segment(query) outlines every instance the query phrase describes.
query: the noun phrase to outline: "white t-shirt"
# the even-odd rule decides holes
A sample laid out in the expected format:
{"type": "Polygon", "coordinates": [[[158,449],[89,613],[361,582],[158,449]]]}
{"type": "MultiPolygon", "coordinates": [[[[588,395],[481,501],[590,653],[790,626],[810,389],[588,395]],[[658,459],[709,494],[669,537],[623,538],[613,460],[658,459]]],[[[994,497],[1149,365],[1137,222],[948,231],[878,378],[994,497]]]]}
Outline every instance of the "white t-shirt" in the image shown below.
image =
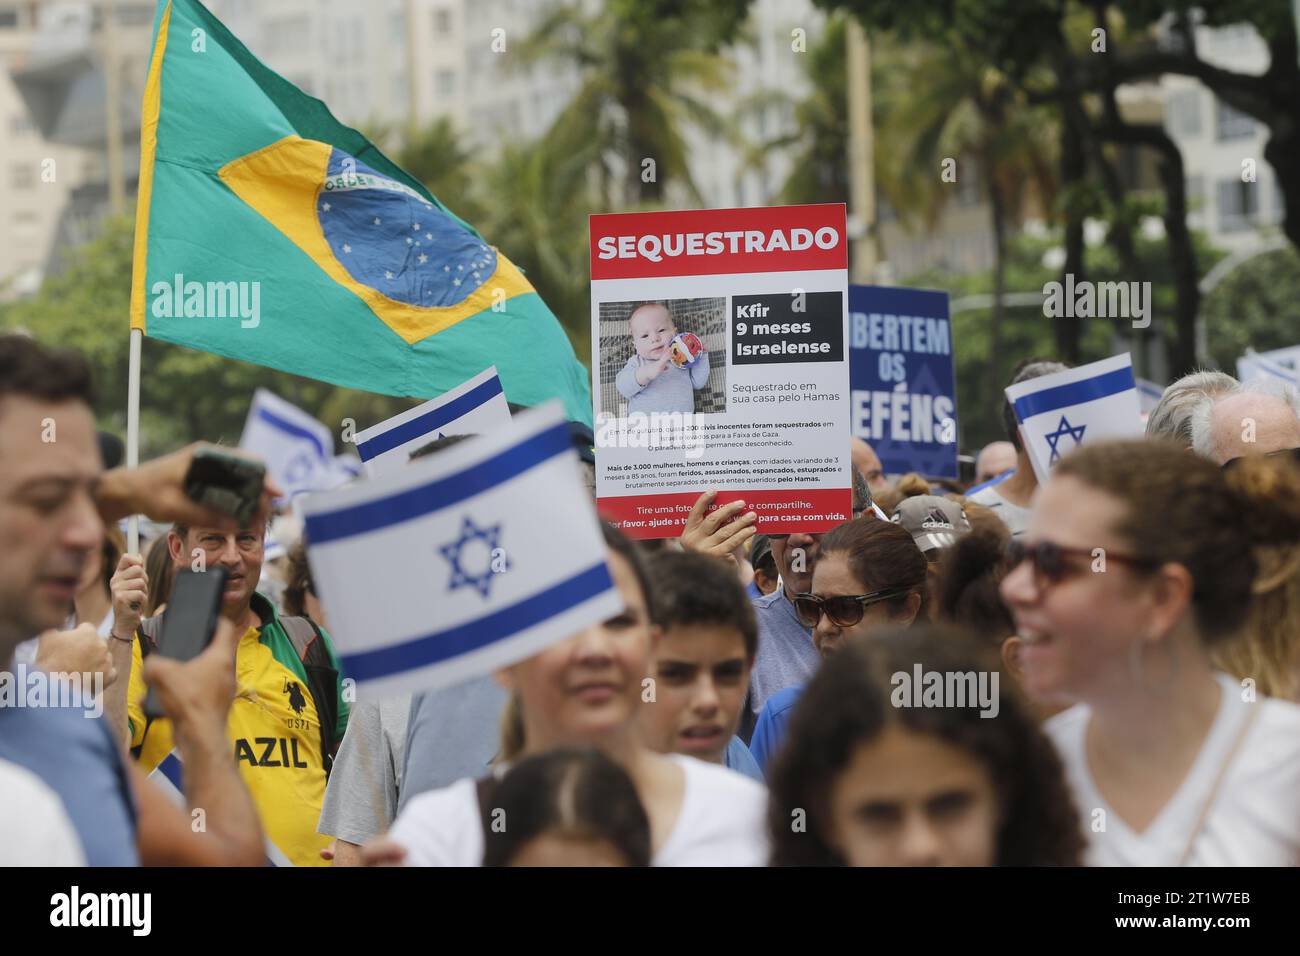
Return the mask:
{"type": "MultiPolygon", "coordinates": [[[[670,835],[652,861],[654,866],[766,866],[769,854],[765,817],[767,797],[764,786],[736,772],[683,755],[667,754],[686,774],[681,808],[670,835]]],[[[408,849],[407,864],[418,866],[480,866],[485,851],[475,779],[465,778],[445,788],[414,796],[395,822],[388,836],[408,849]]]]}
{"type": "Polygon", "coordinates": [[[1060,753],[1089,844],[1085,861],[1092,866],[1174,866],[1179,862],[1220,770],[1253,707],[1258,711],[1254,722],[1238,746],[1187,859],[1188,866],[1300,866],[1300,706],[1264,697],[1252,703],[1242,700],[1240,683],[1223,673],[1215,675],[1222,689],[1220,708],[1198,756],[1182,785],[1143,832],[1137,834],[1107,805],[1095,786],[1086,758],[1085,737],[1091,711],[1082,704],[1051,718],[1044,726],[1060,753]],[[1094,820],[1104,820],[1104,831],[1094,831],[1094,820]],[[1103,809],[1104,818],[1094,812],[1103,809]]]}
{"type": "Polygon", "coordinates": [[[1015,538],[1021,537],[1028,528],[1032,510],[1012,503],[998,493],[995,486],[989,486],[969,496],[967,500],[974,502],[990,509],[1003,521],[1015,538]]]}
{"type": "Polygon", "coordinates": [[[0,866],[86,866],[81,844],[58,796],[36,776],[26,769],[7,761],[0,760],[0,807],[6,808],[0,816],[0,866]]]}

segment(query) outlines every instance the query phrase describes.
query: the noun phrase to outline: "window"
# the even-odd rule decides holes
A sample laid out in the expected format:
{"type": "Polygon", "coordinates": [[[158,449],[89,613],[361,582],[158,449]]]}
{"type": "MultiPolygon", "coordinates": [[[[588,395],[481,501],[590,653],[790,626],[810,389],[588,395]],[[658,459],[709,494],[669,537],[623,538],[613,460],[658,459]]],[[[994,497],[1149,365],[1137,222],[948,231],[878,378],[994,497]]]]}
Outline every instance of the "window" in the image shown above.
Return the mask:
{"type": "Polygon", "coordinates": [[[25,135],[33,129],[33,124],[29,116],[24,112],[12,114],[9,125],[11,134],[15,136],[20,136],[25,135]]]}
{"type": "Polygon", "coordinates": [[[18,26],[18,10],[11,8],[0,9],[0,29],[16,29],[18,26]]]}
{"type": "Polygon", "coordinates": [[[31,163],[16,163],[11,168],[11,184],[14,189],[25,190],[32,188],[36,183],[35,171],[31,163]]]}
{"type": "Polygon", "coordinates": [[[1219,227],[1222,232],[1245,231],[1258,223],[1258,184],[1245,182],[1236,177],[1217,181],[1217,192],[1219,227]]]}
{"type": "Polygon", "coordinates": [[[1195,211],[1204,204],[1204,177],[1199,175],[1187,176],[1185,183],[1186,189],[1186,197],[1189,211],[1195,211]]]}
{"type": "Polygon", "coordinates": [[[1200,107],[1200,93],[1195,90],[1187,90],[1171,95],[1168,102],[1167,127],[1170,133],[1176,138],[1187,138],[1201,135],[1200,107]]]}
{"type": "Polygon", "coordinates": [[[1221,141],[1249,137],[1255,133],[1255,122],[1251,117],[1237,110],[1221,100],[1217,100],[1216,127],[1217,139],[1221,141]]]}
{"type": "Polygon", "coordinates": [[[439,70],[436,75],[436,89],[439,96],[450,96],[454,94],[456,83],[455,84],[456,77],[454,71],[448,70],[439,70]]]}
{"type": "Polygon", "coordinates": [[[452,20],[451,11],[446,8],[441,8],[434,11],[433,18],[433,25],[435,36],[440,37],[447,37],[452,31],[452,20]]]}

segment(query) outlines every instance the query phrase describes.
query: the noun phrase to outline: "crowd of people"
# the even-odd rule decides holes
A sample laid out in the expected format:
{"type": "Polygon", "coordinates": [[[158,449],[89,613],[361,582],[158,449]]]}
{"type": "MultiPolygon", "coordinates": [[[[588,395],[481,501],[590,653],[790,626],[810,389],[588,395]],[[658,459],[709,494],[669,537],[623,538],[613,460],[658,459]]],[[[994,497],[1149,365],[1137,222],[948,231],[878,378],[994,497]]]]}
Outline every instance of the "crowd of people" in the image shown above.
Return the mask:
{"type": "MultiPolygon", "coordinates": [[[[76,353],[0,336],[0,664],[16,693],[0,699],[0,863],[23,865],[805,866],[1300,865],[1300,398],[1292,387],[1243,384],[1220,372],[1196,372],[1170,385],[1148,419],[1145,439],[1087,443],[1063,457],[1040,487],[1011,407],[1004,409],[1006,437],[979,452],[975,486],[886,473],[868,443],[852,439],[852,519],[824,533],[757,533],[755,512],[701,488],[679,539],[635,542],[602,523],[607,562],[623,611],[494,674],[403,697],[353,699],[300,535],[268,556],[268,527],[281,491],[268,480],[257,517],[242,525],[189,499],[182,488],[194,446],[130,469],[116,465],[95,427],[89,366],[76,353]],[[197,566],[226,569],[219,624],[209,647],[188,663],[171,659],[158,642],[176,571],[197,566]],[[31,701],[34,675],[75,675],[93,690],[93,707],[31,701]],[[130,514],[146,514],[160,531],[138,554],[128,553],[117,523],[130,514]],[[145,704],[153,687],[162,715],[145,704]]],[[[1062,370],[1061,363],[1035,358],[1015,369],[1014,383],[1062,370]]],[[[469,437],[440,438],[411,457],[426,457],[469,437]]],[[[580,460],[585,486],[593,488],[590,447],[580,460]]]]}

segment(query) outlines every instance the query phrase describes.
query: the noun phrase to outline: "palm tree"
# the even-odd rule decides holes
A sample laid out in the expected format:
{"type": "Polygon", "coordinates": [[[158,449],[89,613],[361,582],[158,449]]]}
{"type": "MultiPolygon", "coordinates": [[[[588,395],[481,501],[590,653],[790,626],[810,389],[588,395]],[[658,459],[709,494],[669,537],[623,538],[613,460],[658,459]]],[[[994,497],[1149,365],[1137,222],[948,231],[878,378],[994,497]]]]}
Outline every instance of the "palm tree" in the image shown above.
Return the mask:
{"type": "Polygon", "coordinates": [[[1023,221],[1023,215],[1031,199],[1046,210],[1056,193],[1055,159],[1058,122],[1048,109],[1030,107],[1010,79],[973,52],[957,44],[911,43],[904,45],[884,43],[874,65],[877,127],[876,150],[878,182],[882,193],[904,220],[921,221],[932,230],[945,206],[957,196],[957,184],[940,176],[945,160],[956,160],[957,178],[976,176],[989,207],[989,223],[994,245],[993,302],[990,326],[990,388],[1000,398],[1001,379],[993,365],[1000,356],[1010,229],[1023,221]]]}
{"type": "Polygon", "coordinates": [[[687,123],[718,131],[728,126],[707,98],[725,87],[730,66],[719,50],[737,36],[749,0],[606,0],[594,11],[579,1],[552,8],[521,47],[524,66],[545,62],[575,65],[579,69],[581,87],[547,134],[553,145],[594,173],[599,193],[613,207],[661,201],[666,182],[677,182],[698,202],[700,193],[690,176],[684,131],[687,123]],[[654,160],[654,176],[645,175],[644,160],[654,160]]]}

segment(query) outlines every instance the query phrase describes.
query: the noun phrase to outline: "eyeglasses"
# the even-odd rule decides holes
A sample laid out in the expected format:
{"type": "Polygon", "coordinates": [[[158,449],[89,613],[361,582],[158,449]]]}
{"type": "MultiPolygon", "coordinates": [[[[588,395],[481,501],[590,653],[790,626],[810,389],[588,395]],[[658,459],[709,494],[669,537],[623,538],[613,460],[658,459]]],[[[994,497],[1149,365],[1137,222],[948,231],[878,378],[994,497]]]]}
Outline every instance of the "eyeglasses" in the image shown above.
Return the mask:
{"type": "Polygon", "coordinates": [[[1098,548],[1091,549],[1065,547],[1050,541],[1045,541],[1029,544],[1013,539],[1008,546],[1007,553],[1011,569],[1015,569],[1027,560],[1031,562],[1036,586],[1040,591],[1050,585],[1055,585],[1074,573],[1081,573],[1081,568],[1067,560],[1073,558],[1101,559],[1105,562],[1115,562],[1142,568],[1154,568],[1160,562],[1098,548]]]}
{"type": "Polygon", "coordinates": [[[900,597],[913,592],[912,588],[900,587],[881,590],[862,595],[823,598],[811,593],[797,594],[793,603],[800,620],[808,627],[816,627],[824,612],[833,624],[843,628],[854,626],[862,620],[867,606],[900,597]]]}
{"type": "Polygon", "coordinates": [[[1300,447],[1295,448],[1284,449],[1256,456],[1241,456],[1228,460],[1222,465],[1222,469],[1227,470],[1235,467],[1250,457],[1275,458],[1292,459],[1295,463],[1300,464],[1300,447]]]}

